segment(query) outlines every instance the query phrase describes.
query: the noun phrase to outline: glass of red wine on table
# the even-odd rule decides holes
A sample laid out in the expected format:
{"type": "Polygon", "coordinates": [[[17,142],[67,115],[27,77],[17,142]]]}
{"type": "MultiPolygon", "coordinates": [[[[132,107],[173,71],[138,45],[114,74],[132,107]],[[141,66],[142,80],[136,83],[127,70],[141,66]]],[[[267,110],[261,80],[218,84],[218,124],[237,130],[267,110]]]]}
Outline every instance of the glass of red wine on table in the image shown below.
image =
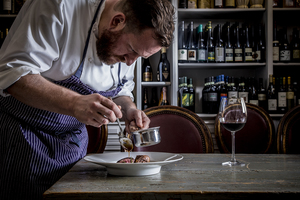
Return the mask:
{"type": "Polygon", "coordinates": [[[227,166],[245,166],[245,164],[240,162],[236,160],[235,155],[235,133],[243,128],[247,120],[247,108],[245,102],[243,98],[222,98],[220,104],[218,116],[220,123],[225,129],[231,132],[232,144],[232,151],[231,160],[227,162],[223,162],[222,165],[227,166]]]}

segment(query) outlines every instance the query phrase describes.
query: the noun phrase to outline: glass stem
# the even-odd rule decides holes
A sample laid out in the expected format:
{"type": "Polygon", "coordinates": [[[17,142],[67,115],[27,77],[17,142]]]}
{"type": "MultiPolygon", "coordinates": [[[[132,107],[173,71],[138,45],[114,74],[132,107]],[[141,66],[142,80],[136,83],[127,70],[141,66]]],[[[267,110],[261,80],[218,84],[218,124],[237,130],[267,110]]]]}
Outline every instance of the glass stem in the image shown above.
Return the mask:
{"type": "Polygon", "coordinates": [[[236,162],[235,155],[235,131],[231,131],[232,143],[232,149],[231,162],[236,162]]]}

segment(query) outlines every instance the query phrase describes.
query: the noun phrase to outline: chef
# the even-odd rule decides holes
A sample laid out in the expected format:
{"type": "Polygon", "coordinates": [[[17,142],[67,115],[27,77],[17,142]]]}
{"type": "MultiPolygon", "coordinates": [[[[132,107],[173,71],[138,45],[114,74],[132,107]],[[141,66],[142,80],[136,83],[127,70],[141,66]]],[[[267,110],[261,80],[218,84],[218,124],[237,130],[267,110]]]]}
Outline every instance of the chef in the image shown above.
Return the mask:
{"type": "Polygon", "coordinates": [[[149,126],[150,121],[144,113],[136,108],[132,96],[135,60],[139,57],[147,58],[157,52],[164,46],[168,47],[173,39],[174,23],[174,8],[168,0],[27,0],[14,22],[0,50],[0,199],[41,199],[44,192],[70,169],[77,161],[85,156],[88,143],[88,137],[85,125],[99,127],[120,118],[125,120],[127,132],[130,126],[145,128],[149,126]]]}

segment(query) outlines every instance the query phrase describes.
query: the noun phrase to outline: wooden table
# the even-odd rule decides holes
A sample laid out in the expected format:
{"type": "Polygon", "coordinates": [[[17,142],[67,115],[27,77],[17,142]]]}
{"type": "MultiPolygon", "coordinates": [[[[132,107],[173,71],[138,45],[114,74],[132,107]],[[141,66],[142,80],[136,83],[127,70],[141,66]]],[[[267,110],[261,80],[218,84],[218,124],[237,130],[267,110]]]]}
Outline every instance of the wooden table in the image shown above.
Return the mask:
{"type": "Polygon", "coordinates": [[[237,154],[236,158],[240,161],[247,163],[245,167],[230,167],[221,165],[222,162],[230,160],[230,154],[181,154],[185,157],[183,160],[163,166],[160,173],[155,175],[139,177],[120,177],[108,175],[105,167],[82,160],[80,161],[64,176],[48,190],[44,194],[44,199],[108,199],[133,199],[150,200],[154,199],[159,200],[164,199],[169,200],[180,199],[184,200],[197,199],[251,199],[256,198],[279,199],[300,199],[300,155],[295,155],[275,154],[267,155],[237,154]]]}

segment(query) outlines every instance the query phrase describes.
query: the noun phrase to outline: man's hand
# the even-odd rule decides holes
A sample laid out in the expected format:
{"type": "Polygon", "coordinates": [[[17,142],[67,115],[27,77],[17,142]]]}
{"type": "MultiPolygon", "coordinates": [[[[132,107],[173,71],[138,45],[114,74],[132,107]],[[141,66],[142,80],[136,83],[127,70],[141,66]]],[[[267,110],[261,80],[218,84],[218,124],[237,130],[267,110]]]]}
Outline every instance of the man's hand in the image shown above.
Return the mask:
{"type": "Polygon", "coordinates": [[[73,116],[75,117],[81,122],[91,126],[100,127],[101,125],[116,121],[116,118],[120,118],[122,117],[122,113],[118,106],[112,101],[105,97],[95,93],[96,94],[86,95],[82,95],[75,98],[74,101],[73,108],[74,112],[73,116]]]}

